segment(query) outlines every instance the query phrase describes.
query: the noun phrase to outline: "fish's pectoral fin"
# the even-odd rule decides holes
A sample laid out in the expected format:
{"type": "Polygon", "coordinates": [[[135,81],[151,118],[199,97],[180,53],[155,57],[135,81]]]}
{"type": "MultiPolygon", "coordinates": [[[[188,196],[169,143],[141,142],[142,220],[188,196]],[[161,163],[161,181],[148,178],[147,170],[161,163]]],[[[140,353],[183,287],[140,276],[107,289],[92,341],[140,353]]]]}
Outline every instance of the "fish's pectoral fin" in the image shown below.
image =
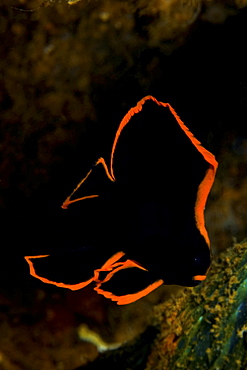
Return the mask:
{"type": "Polygon", "coordinates": [[[41,261],[38,259],[48,258],[51,256],[49,255],[38,255],[36,256],[26,256],[24,257],[28,264],[30,269],[30,274],[34,277],[40,280],[45,283],[54,285],[58,287],[65,288],[72,290],[78,290],[83,288],[89,284],[93,281],[94,277],[92,277],[85,281],[79,283],[73,284],[67,284],[60,281],[55,281],[42,276],[38,274],[35,267],[35,262],[37,261],[41,261]]]}

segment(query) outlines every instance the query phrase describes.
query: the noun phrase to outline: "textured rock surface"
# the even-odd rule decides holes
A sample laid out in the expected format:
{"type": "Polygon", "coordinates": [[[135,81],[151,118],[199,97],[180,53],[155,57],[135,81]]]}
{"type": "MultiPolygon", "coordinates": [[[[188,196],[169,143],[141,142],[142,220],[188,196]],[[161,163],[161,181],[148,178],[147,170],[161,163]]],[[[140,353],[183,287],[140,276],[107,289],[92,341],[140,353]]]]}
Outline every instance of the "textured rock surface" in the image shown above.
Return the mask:
{"type": "Polygon", "coordinates": [[[161,333],[154,346],[146,370],[186,369],[246,369],[246,335],[247,301],[246,297],[247,259],[247,243],[236,244],[236,245],[220,256],[220,258],[212,264],[210,271],[205,282],[195,289],[185,290],[180,298],[170,300],[156,307],[157,318],[161,323],[161,333]]]}

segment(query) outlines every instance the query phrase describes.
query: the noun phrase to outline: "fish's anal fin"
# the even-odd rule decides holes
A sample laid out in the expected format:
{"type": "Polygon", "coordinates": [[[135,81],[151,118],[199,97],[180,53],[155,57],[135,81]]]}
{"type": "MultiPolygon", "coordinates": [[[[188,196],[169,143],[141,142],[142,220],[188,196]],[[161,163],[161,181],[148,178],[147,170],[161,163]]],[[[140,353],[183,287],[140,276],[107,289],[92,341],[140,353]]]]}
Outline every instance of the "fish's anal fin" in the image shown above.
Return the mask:
{"type": "Polygon", "coordinates": [[[108,291],[104,291],[104,290],[100,288],[101,284],[98,284],[94,289],[97,293],[102,295],[106,298],[110,299],[115,302],[119,305],[124,305],[132,303],[147,295],[162,285],[165,282],[161,279],[156,281],[144,289],[138,292],[131,294],[124,295],[120,296],[115,295],[112,293],[108,291]]]}

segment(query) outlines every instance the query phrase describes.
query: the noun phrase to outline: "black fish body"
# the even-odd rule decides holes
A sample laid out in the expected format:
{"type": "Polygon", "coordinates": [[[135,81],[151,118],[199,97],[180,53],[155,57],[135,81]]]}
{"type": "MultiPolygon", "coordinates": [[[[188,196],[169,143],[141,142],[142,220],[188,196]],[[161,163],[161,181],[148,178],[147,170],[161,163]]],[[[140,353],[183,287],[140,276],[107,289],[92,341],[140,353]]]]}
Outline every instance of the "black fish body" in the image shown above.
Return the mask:
{"type": "Polygon", "coordinates": [[[63,208],[77,207],[77,214],[82,216],[81,237],[78,248],[53,255],[29,256],[25,257],[31,269],[31,274],[45,282],[74,290],[82,288],[90,283],[95,282],[95,291],[121,304],[130,303],[145,295],[163,283],[193,286],[195,282],[203,278],[210,264],[209,240],[204,221],[204,210],[207,198],[212,185],[217,167],[217,163],[213,155],[204,148],[183,123],[169,104],[160,102],[148,95],[126,114],[117,131],[111,152],[109,165],[102,157],[83,179],[63,204],[63,208]],[[81,195],[75,198],[76,193],[81,195]]]}

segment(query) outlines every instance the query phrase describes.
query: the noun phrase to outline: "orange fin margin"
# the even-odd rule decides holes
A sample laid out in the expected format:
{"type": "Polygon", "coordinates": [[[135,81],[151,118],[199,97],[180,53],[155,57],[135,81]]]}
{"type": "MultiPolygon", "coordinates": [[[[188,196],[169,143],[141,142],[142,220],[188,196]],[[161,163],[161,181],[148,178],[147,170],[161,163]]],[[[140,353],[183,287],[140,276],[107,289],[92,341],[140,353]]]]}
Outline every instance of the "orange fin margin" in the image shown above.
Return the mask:
{"type": "MultiPolygon", "coordinates": [[[[78,198],[71,200],[71,198],[74,194],[81,186],[86,180],[88,178],[92,171],[92,169],[91,169],[82,180],[78,183],[76,187],[72,192],[66,199],[63,203],[61,207],[64,209],[67,209],[70,204],[82,200],[98,197],[100,195],[90,195],[79,198],[78,198]]],[[[108,178],[112,181],[114,181],[114,179],[111,175],[105,162],[104,158],[100,157],[95,164],[95,166],[99,164],[103,164],[102,165],[108,178]]]]}
{"type": "Polygon", "coordinates": [[[97,285],[94,289],[97,293],[102,295],[106,298],[110,299],[115,302],[119,305],[123,305],[132,303],[147,295],[156,289],[164,283],[165,282],[161,279],[160,279],[141,291],[137,292],[138,293],[129,294],[121,296],[117,296],[110,292],[104,290],[100,288],[101,284],[102,283],[98,284],[97,285]]]}
{"type": "Polygon", "coordinates": [[[198,188],[197,197],[195,207],[195,219],[197,227],[200,232],[203,236],[208,246],[210,246],[210,242],[206,228],[205,229],[204,211],[207,199],[215,178],[216,171],[218,166],[218,162],[216,160],[214,155],[202,146],[200,141],[197,139],[195,137],[188,128],[183,122],[178,115],[172,106],[168,103],[164,103],[159,101],[150,94],[142,99],[137,103],[135,107],[131,108],[124,117],[121,122],[116,133],[112,148],[111,156],[110,161],[110,170],[111,176],[115,179],[113,170],[114,154],[118,140],[122,130],[128,123],[133,115],[140,112],[142,110],[144,103],[148,100],[153,100],[156,104],[164,107],[168,107],[170,111],[176,120],[180,127],[198,151],[204,158],[209,165],[209,167],[206,173],[204,178],[198,188]]]}
{"type": "Polygon", "coordinates": [[[193,277],[193,280],[196,281],[204,281],[206,279],[206,275],[197,275],[193,277]]]}
{"type": "Polygon", "coordinates": [[[67,284],[60,282],[56,282],[40,276],[36,273],[33,263],[31,260],[33,259],[49,257],[49,255],[39,255],[37,256],[26,256],[24,257],[28,264],[30,268],[30,274],[34,277],[42,281],[42,282],[50,284],[55,285],[58,287],[65,288],[72,290],[78,290],[83,288],[92,282],[94,279],[93,277],[87,281],[76,284],[67,284]]]}
{"type": "MultiPolygon", "coordinates": [[[[130,120],[132,116],[140,112],[143,108],[146,101],[151,100],[158,105],[169,108],[170,111],[183,131],[206,161],[210,165],[203,180],[198,187],[197,197],[195,207],[195,219],[197,227],[204,238],[209,247],[210,243],[207,231],[205,227],[204,210],[209,193],[214,181],[218,163],[215,158],[214,155],[202,146],[200,141],[195,138],[188,128],[183,122],[170,104],[161,102],[152,96],[148,95],[142,99],[133,107],[129,110],[120,123],[115,136],[111,152],[109,170],[105,161],[102,157],[97,160],[96,165],[100,163],[103,165],[107,176],[111,181],[115,181],[114,171],[113,169],[114,155],[118,140],[121,133],[130,120]]],[[[92,197],[96,197],[96,195],[81,198],[70,201],[70,197],[74,194],[87,178],[90,174],[92,170],[85,176],[62,205],[62,208],[67,208],[69,204],[81,200],[92,197]]]]}
{"type": "MultiPolygon", "coordinates": [[[[159,101],[155,98],[150,95],[145,97],[137,103],[136,107],[132,108],[127,114],[122,121],[120,125],[118,131],[122,123],[123,128],[129,121],[133,114],[140,112],[144,103],[148,100],[152,100],[158,105],[165,107],[168,107],[170,111],[176,120],[180,127],[198,151],[204,158],[209,165],[204,178],[200,184],[198,188],[197,197],[195,207],[195,219],[197,227],[200,232],[203,236],[208,246],[210,246],[210,242],[207,231],[205,227],[204,212],[205,207],[208,196],[214,181],[218,165],[214,155],[202,146],[200,141],[194,136],[188,128],[183,122],[178,115],[172,106],[168,103],[164,103],[159,101]]],[[[118,137],[120,134],[121,130],[116,136],[113,147],[111,159],[111,167],[112,165],[114,152],[118,137]]]]}

